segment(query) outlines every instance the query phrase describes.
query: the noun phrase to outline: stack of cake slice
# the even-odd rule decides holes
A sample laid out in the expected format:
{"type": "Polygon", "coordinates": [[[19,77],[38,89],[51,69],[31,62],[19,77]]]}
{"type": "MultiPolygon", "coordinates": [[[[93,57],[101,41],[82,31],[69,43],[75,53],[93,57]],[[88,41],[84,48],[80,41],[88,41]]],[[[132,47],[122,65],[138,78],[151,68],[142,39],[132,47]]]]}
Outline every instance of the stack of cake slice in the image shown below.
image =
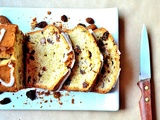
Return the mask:
{"type": "Polygon", "coordinates": [[[1,29],[0,38],[0,92],[7,91],[17,91],[23,88],[29,88],[33,87],[56,91],[62,90],[75,91],[87,92],[89,91],[101,93],[107,93],[113,88],[116,83],[117,79],[119,75],[120,67],[120,53],[117,45],[116,45],[112,36],[105,28],[99,28],[91,32],[90,30],[83,26],[79,25],[72,29],[66,31],[66,33],[61,30],[53,25],[48,25],[43,29],[32,32],[26,33],[25,38],[25,43],[23,40],[24,36],[22,32],[19,30],[17,25],[9,24],[0,24],[0,31],[1,29]],[[23,46],[25,46],[25,51],[23,50],[23,46]],[[23,64],[23,58],[25,62],[23,64]]]}

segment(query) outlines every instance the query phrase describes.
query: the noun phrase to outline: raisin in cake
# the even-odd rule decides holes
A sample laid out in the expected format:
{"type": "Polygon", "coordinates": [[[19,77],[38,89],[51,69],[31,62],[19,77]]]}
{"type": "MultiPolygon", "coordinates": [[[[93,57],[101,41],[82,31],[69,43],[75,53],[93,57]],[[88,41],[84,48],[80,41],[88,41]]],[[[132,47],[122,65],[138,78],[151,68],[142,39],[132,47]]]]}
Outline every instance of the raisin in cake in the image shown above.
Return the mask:
{"type": "Polygon", "coordinates": [[[0,24],[0,62],[0,92],[7,92],[11,91],[12,92],[17,91],[22,88],[23,88],[23,81],[24,77],[23,72],[24,74],[23,59],[23,40],[24,36],[22,32],[19,29],[17,25],[11,24],[0,24]]]}
{"type": "Polygon", "coordinates": [[[103,54],[104,62],[101,72],[99,76],[96,84],[94,88],[92,89],[96,92],[101,93],[106,93],[110,91],[112,89],[116,82],[119,75],[120,69],[120,53],[118,49],[118,46],[115,44],[114,39],[110,33],[104,28],[100,28],[95,30],[94,31],[94,35],[97,39],[96,38],[97,42],[98,46],[99,46],[102,53],[103,54]]]}
{"type": "Polygon", "coordinates": [[[94,38],[90,32],[84,27],[80,25],[79,25],[73,29],[68,31],[68,33],[72,42],[75,53],[76,61],[71,73],[71,74],[65,83],[63,87],[65,90],[82,91],[89,91],[95,83],[96,81],[97,76],[99,73],[101,68],[103,56],[101,54],[98,46],[95,39],[94,38]]]}
{"type": "Polygon", "coordinates": [[[26,86],[29,87],[33,87],[42,88],[50,90],[56,90],[58,91],[62,86],[62,85],[69,75],[74,64],[75,60],[74,51],[72,48],[71,43],[67,34],[59,31],[56,27],[52,25],[48,25],[42,30],[40,30],[26,34],[26,38],[29,38],[26,42],[27,46],[26,61],[26,86]]]}

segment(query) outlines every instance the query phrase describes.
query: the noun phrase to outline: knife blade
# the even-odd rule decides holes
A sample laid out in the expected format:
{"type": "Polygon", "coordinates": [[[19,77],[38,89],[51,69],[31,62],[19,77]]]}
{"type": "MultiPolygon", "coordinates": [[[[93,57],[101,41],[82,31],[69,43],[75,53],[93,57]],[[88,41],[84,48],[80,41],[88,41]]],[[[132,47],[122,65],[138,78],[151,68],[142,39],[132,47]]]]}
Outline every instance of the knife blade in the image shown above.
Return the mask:
{"type": "Polygon", "coordinates": [[[137,84],[139,87],[141,91],[141,97],[139,101],[139,105],[140,109],[141,117],[142,120],[152,120],[152,114],[151,97],[151,85],[150,81],[151,77],[151,72],[150,55],[149,43],[147,31],[145,25],[143,25],[141,37],[140,55],[140,71],[139,82],[137,84]]]}

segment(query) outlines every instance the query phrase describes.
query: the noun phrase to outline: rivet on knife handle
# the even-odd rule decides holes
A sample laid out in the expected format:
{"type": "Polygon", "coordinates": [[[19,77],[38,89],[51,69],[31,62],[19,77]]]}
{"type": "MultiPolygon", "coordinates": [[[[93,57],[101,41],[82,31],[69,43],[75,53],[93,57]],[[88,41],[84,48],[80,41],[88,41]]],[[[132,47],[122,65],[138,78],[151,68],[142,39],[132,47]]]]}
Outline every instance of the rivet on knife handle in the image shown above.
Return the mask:
{"type": "Polygon", "coordinates": [[[142,81],[140,81],[139,80],[138,85],[141,90],[141,97],[139,103],[141,114],[141,119],[144,120],[152,120],[152,114],[151,99],[151,90],[150,79],[146,79],[142,81]]]}

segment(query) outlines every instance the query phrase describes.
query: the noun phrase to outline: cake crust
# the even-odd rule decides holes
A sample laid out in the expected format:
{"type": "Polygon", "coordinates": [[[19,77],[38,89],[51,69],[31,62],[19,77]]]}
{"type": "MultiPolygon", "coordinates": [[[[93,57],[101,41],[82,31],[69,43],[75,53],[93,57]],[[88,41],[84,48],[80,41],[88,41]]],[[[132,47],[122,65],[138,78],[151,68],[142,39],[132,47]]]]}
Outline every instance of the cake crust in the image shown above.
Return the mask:
{"type": "Polygon", "coordinates": [[[14,51],[13,49],[16,38],[16,34],[18,27],[17,25],[11,24],[0,24],[0,28],[1,32],[2,30],[6,30],[5,31],[4,35],[0,42],[0,58],[9,58],[14,51]]]}
{"type": "Polygon", "coordinates": [[[24,69],[23,60],[23,39],[24,35],[23,34],[19,29],[17,25],[11,24],[0,24],[0,30],[4,29],[5,31],[3,34],[2,38],[1,36],[0,47],[0,92],[15,92],[23,88],[24,69]]]}

